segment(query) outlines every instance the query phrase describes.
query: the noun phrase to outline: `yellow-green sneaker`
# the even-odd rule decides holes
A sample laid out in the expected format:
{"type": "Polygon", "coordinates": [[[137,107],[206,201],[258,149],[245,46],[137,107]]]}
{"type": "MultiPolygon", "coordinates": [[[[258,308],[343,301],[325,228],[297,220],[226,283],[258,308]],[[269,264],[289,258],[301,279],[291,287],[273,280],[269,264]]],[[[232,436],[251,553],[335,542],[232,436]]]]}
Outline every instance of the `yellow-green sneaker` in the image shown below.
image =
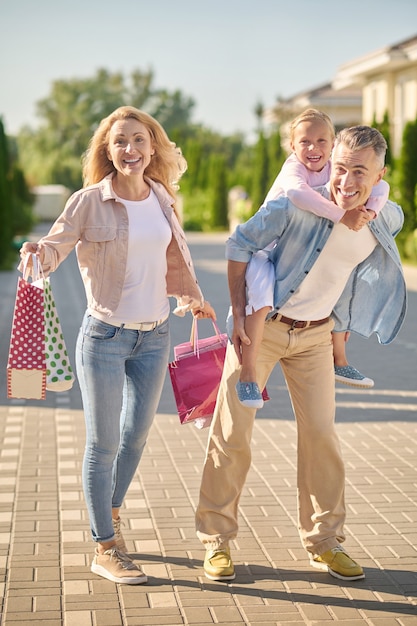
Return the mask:
{"type": "Polygon", "coordinates": [[[220,581],[229,581],[235,579],[235,575],[234,566],[230,554],[229,548],[222,548],[224,549],[208,550],[206,552],[204,563],[204,571],[207,578],[211,580],[220,581]]]}
{"type": "Polygon", "coordinates": [[[361,566],[352,559],[344,550],[340,545],[319,555],[310,555],[310,562],[313,567],[322,571],[326,571],[336,578],[343,580],[348,580],[352,581],[357,580],[364,579],[365,575],[361,566]]]}

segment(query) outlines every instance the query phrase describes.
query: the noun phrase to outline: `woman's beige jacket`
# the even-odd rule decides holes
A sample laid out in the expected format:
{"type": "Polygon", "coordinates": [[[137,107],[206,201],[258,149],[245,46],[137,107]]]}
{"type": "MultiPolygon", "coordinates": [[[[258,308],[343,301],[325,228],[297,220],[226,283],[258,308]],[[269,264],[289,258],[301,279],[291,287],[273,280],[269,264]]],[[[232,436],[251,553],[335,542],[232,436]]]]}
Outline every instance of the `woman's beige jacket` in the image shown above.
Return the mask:
{"type": "MultiPolygon", "coordinates": [[[[115,198],[111,183],[112,173],[100,182],[75,192],[68,200],[64,210],[52,227],[48,234],[39,241],[43,255],[43,268],[45,275],[53,272],[75,247],[79,266],[86,293],[89,308],[110,317],[118,307],[124,283],[127,258],[129,227],[127,210],[123,204],[115,198]]],[[[160,183],[146,179],[158,198],[161,208],[172,230],[172,239],[167,250],[167,295],[177,298],[177,308],[173,311],[178,315],[184,315],[186,311],[203,305],[204,301],[195,273],[189,249],[183,231],[173,210],[174,200],[160,183]]]]}

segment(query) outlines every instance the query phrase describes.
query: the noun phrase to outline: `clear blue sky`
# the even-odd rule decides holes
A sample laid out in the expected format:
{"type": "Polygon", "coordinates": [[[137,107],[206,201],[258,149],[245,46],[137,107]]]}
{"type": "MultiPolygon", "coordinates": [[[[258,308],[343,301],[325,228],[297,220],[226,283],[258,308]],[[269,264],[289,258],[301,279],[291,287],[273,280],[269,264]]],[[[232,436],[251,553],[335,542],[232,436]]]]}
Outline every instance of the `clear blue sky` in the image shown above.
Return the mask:
{"type": "Polygon", "coordinates": [[[226,134],[239,130],[249,134],[256,125],[254,107],[259,100],[267,107],[272,106],[278,96],[287,97],[331,81],[340,66],[359,57],[417,34],[417,0],[282,0],[147,0],[0,0],[0,112],[8,134],[16,133],[25,123],[37,127],[36,102],[48,96],[53,80],[93,76],[98,68],[123,72],[127,77],[133,69],[154,70],[155,86],[172,90],[178,89],[196,101],[193,120],[226,134]]]}

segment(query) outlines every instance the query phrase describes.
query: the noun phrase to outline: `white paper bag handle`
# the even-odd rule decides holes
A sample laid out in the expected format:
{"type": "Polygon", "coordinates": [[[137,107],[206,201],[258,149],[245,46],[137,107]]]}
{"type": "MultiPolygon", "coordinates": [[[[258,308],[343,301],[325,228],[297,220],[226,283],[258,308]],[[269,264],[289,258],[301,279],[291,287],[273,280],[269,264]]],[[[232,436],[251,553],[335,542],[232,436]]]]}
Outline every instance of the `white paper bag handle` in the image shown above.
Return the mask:
{"type": "Polygon", "coordinates": [[[25,257],[23,264],[23,272],[22,270],[23,277],[27,282],[30,277],[32,277],[32,283],[44,277],[42,266],[37,255],[34,253],[28,253],[25,257]],[[29,262],[30,258],[32,262],[32,267],[29,267],[29,262]]]}
{"type": "MultiPolygon", "coordinates": [[[[193,346],[193,350],[195,355],[199,358],[198,334],[198,318],[193,317],[192,330],[191,328],[190,342],[193,346]]],[[[221,341],[221,332],[215,320],[211,319],[214,329],[216,333],[221,341]]]]}

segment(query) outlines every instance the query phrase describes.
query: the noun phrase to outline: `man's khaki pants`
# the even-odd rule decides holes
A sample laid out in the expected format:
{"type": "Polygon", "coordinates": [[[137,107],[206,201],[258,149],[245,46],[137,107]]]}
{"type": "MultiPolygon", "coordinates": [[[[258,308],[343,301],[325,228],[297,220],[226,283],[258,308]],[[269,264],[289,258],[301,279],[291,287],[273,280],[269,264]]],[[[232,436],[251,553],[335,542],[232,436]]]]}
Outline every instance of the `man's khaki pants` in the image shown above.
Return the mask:
{"type": "MultiPolygon", "coordinates": [[[[290,394],[297,425],[297,474],[299,531],[303,546],[311,553],[321,554],[344,541],[343,526],[345,518],[344,491],[345,476],[339,441],[335,429],[335,383],[331,334],[333,321],[297,330],[275,319],[265,322],[264,334],[257,362],[258,383],[262,389],[276,364],[280,362],[290,394]]],[[[240,367],[233,346],[229,344],[215,412],[210,430],[196,519],[197,535],[207,549],[216,549],[227,546],[229,541],[238,535],[238,504],[251,462],[251,440],[256,410],[242,406],[237,397],[235,386],[239,378],[240,367]]]]}

